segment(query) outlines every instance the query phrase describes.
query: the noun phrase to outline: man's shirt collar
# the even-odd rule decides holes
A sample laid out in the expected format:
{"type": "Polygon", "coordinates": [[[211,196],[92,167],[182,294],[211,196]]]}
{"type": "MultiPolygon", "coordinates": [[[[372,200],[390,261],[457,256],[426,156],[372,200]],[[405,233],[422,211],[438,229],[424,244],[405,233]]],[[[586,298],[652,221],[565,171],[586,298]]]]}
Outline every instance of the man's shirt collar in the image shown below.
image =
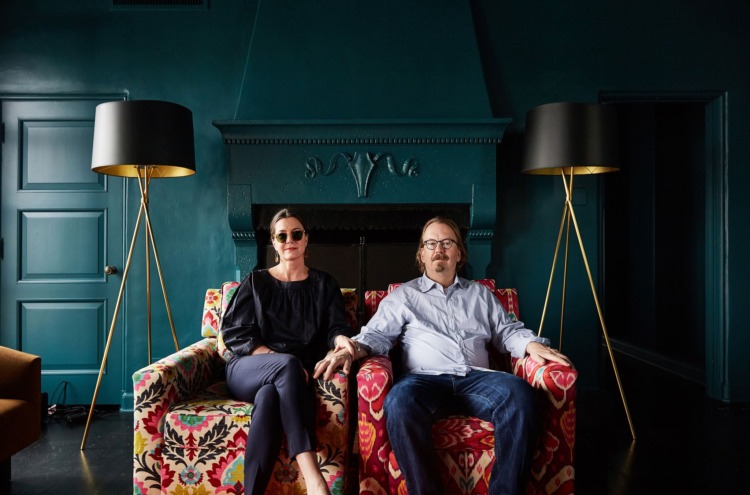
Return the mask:
{"type": "MultiPolygon", "coordinates": [[[[440,286],[441,290],[443,290],[442,286],[437,282],[431,279],[427,275],[425,271],[422,276],[419,280],[419,288],[424,294],[436,286],[440,286]]],[[[462,288],[465,288],[468,284],[468,280],[461,278],[456,274],[454,278],[454,282],[450,287],[457,285],[462,288]]]]}

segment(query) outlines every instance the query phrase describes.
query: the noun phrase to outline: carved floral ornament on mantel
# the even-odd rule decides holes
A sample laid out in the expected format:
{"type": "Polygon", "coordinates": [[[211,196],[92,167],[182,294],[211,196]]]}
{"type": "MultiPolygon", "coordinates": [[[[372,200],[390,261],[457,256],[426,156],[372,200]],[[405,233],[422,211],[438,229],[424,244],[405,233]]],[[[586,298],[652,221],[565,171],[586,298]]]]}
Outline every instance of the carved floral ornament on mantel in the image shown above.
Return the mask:
{"type": "Polygon", "coordinates": [[[313,179],[317,176],[328,176],[334,173],[337,168],[344,163],[348,166],[354,178],[357,189],[357,194],[359,198],[367,197],[367,192],[372,174],[380,162],[384,161],[390,174],[399,177],[418,177],[419,164],[412,156],[398,168],[394,156],[389,153],[381,153],[361,152],[357,151],[352,154],[342,152],[334,154],[326,168],[319,157],[314,156],[307,159],[305,177],[313,179]]]}

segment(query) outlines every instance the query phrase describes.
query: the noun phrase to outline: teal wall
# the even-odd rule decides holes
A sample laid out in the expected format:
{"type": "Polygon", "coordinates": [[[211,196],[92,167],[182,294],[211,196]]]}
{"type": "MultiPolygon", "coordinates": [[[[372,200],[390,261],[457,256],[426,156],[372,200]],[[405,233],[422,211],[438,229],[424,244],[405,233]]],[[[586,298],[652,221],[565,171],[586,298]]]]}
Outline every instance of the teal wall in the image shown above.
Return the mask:
{"type": "MultiPolygon", "coordinates": [[[[721,384],[723,399],[750,401],[750,361],[744,357],[750,348],[747,306],[749,265],[744,253],[748,251],[750,238],[746,220],[750,209],[748,190],[750,186],[750,145],[746,137],[750,128],[750,64],[746,61],[750,41],[742,32],[750,17],[749,4],[727,0],[715,2],[658,0],[653,2],[532,2],[483,0],[474,4],[479,41],[494,113],[514,118],[514,126],[507,131],[504,146],[506,174],[498,173],[498,222],[505,222],[505,247],[498,246],[497,271],[523,294],[521,313],[532,328],[538,322],[550,263],[539,263],[538,253],[551,252],[559,220],[559,204],[564,197],[557,178],[520,175],[520,143],[525,111],[539,104],[554,101],[597,101],[599,91],[646,92],[669,92],[726,91],[728,95],[727,259],[726,324],[726,383],[721,384]]],[[[567,299],[576,305],[574,318],[580,322],[581,338],[565,344],[577,363],[591,354],[589,330],[597,327],[584,283],[578,285],[567,299]]],[[[587,207],[575,206],[580,221],[589,233],[585,241],[590,257],[597,259],[596,234],[586,228],[596,225],[598,212],[595,207],[600,177],[586,182],[587,207]]],[[[552,332],[558,315],[551,316],[549,328],[552,332]]],[[[571,266],[571,274],[584,272],[571,266]]],[[[675,191],[675,201],[680,201],[679,191],[675,191]]]]}
{"type": "MultiPolygon", "coordinates": [[[[745,356],[750,347],[750,316],[747,312],[750,240],[746,220],[750,215],[750,139],[750,67],[746,61],[750,40],[744,33],[750,19],[750,7],[743,2],[655,0],[648,2],[554,2],[477,0],[469,3],[474,20],[492,116],[514,119],[499,150],[497,224],[490,274],[502,285],[519,288],[522,318],[534,329],[538,324],[564,195],[558,178],[520,175],[520,151],[525,112],[538,104],[556,101],[596,102],[600,91],[726,91],[728,95],[728,207],[727,373],[723,399],[750,401],[750,362],[745,356]]],[[[196,176],[155,183],[152,187],[152,217],[181,345],[197,340],[204,288],[235,276],[234,253],[226,211],[226,151],[213,121],[235,118],[257,7],[256,1],[214,0],[206,11],[112,11],[108,1],[5,0],[0,7],[0,95],[77,95],[127,93],[131,99],[165,99],[185,105],[194,112],[197,165],[196,176]]],[[[570,284],[566,350],[582,372],[582,384],[595,386],[598,364],[597,319],[587,282],[582,278],[570,284]]],[[[130,392],[130,373],[145,363],[145,314],[137,309],[137,299],[143,295],[142,259],[136,258],[128,287],[129,306],[125,314],[127,368],[122,387],[130,392]]],[[[592,267],[598,267],[598,198],[600,177],[577,178],[579,203],[576,207],[592,267]]],[[[383,43],[397,44],[433,27],[416,18],[391,31],[360,18],[353,8],[345,25],[371,31],[383,43]]],[[[409,97],[390,105],[387,97],[382,106],[353,105],[370,114],[352,115],[346,100],[331,115],[304,115],[306,108],[299,108],[300,117],[388,118],[393,108],[408,116],[409,97]]],[[[372,80],[348,76],[363,85],[389,80],[418,81],[425,76],[418,66],[399,66],[388,76],[388,63],[378,62],[382,76],[372,80]]],[[[128,232],[132,232],[139,196],[135,184],[128,185],[128,232]]],[[[171,340],[167,331],[157,331],[154,353],[157,357],[170,352],[171,340]]],[[[315,44],[320,33],[311,18],[300,43],[315,44]]],[[[553,337],[556,317],[553,311],[545,324],[545,334],[553,337]]],[[[166,321],[164,310],[154,303],[154,322],[166,321]]],[[[580,261],[573,256],[571,273],[584,274],[580,261]]],[[[337,66],[330,79],[347,78],[344,68],[337,66]]],[[[368,91],[348,91],[346,97],[355,99],[368,91]]],[[[287,118],[294,108],[280,104],[287,118]]],[[[322,2],[330,9],[337,2],[322,2]]]]}

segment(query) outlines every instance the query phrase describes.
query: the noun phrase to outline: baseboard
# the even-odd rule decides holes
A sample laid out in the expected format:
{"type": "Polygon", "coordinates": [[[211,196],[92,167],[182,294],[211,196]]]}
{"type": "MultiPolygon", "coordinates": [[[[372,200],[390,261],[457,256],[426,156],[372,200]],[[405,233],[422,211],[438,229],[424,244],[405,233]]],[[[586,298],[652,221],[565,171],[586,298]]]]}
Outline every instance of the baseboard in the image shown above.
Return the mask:
{"type": "Polygon", "coordinates": [[[120,412],[134,412],[134,393],[124,393],[121,397],[120,412]]]}
{"type": "Polygon", "coordinates": [[[700,368],[634,345],[615,339],[609,338],[613,351],[638,360],[700,385],[705,386],[705,370],[700,368]]]}

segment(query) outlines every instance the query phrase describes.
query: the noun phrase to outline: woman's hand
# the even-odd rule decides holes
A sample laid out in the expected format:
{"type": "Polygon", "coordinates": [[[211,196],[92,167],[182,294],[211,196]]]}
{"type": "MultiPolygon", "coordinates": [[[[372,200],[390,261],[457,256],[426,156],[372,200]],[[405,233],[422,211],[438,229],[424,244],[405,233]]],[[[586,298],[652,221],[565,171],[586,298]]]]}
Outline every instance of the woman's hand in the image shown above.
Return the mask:
{"type": "Polygon", "coordinates": [[[348,375],[351,369],[352,362],[360,357],[364,351],[361,348],[358,343],[344,336],[340,335],[335,338],[335,347],[333,351],[329,353],[320,361],[315,365],[313,377],[316,379],[322,375],[325,380],[330,380],[336,370],[341,369],[344,373],[348,375]]]}

